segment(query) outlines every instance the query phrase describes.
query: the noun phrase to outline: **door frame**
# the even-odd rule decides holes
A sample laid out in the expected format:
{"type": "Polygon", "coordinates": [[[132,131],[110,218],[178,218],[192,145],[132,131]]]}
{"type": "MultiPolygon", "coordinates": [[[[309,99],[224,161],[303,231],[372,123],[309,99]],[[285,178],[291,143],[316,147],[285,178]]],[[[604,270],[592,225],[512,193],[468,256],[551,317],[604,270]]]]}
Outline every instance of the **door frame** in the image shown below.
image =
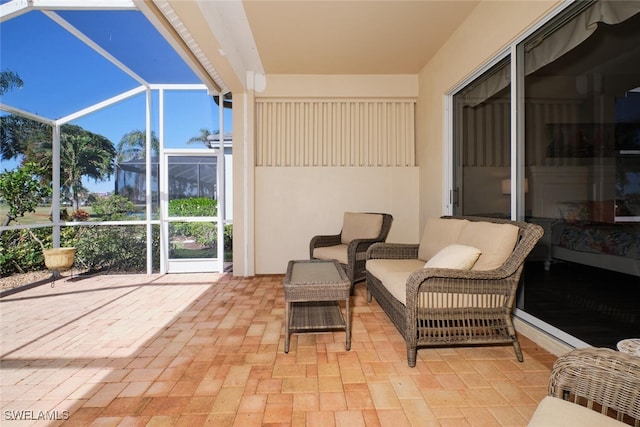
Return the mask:
{"type": "Polygon", "coordinates": [[[224,179],[224,154],[222,150],[217,149],[163,149],[160,158],[160,172],[159,176],[160,190],[160,269],[162,273],[186,273],[209,272],[224,272],[224,194],[225,190],[224,179]],[[200,156],[216,158],[216,199],[218,203],[216,216],[196,217],[169,217],[168,208],[169,201],[168,188],[169,181],[168,172],[168,157],[192,157],[200,156]],[[169,259],[169,253],[170,236],[169,231],[169,226],[170,222],[215,222],[217,229],[217,258],[169,259]]]}

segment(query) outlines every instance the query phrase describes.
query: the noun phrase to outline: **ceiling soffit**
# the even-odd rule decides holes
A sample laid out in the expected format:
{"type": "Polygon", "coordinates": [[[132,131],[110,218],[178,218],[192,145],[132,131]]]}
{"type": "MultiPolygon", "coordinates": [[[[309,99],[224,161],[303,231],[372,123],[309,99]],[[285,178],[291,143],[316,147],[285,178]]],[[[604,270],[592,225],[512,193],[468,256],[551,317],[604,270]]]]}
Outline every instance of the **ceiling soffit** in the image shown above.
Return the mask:
{"type": "Polygon", "coordinates": [[[243,4],[266,74],[417,74],[457,28],[479,2],[470,1],[296,1],[245,0],[243,4]]]}
{"type": "Polygon", "coordinates": [[[164,29],[169,38],[178,38],[178,43],[186,45],[190,52],[220,87],[222,92],[239,92],[251,89],[261,90],[264,85],[264,72],[242,5],[242,1],[215,1],[197,0],[193,1],[173,0],[135,0],[142,10],[153,10],[162,14],[162,25],[169,25],[171,29],[164,29]]]}
{"type": "MultiPolygon", "coordinates": [[[[356,0],[350,1],[312,0],[284,1],[262,0],[196,1],[170,0],[153,0],[171,24],[206,68],[213,67],[226,88],[233,92],[249,89],[261,90],[265,74],[316,74],[335,75],[418,74],[480,1],[452,1],[356,0]]],[[[136,0],[147,4],[151,0],[136,0]]]]}

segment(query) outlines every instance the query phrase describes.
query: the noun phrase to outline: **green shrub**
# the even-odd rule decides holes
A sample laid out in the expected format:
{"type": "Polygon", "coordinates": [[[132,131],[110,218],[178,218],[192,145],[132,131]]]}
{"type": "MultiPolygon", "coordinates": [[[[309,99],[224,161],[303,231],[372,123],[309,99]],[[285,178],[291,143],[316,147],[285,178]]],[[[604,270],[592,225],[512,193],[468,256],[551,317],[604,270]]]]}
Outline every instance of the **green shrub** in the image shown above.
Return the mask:
{"type": "MultiPolygon", "coordinates": [[[[75,267],[92,271],[105,271],[135,273],[146,273],[146,226],[89,226],[63,227],[61,231],[61,246],[76,247],[75,267]]],[[[30,235],[28,230],[5,230],[0,236],[0,276],[5,277],[12,274],[45,269],[43,257],[40,246],[30,235]]],[[[201,223],[173,223],[174,232],[186,237],[192,238],[207,248],[202,256],[217,257],[217,227],[212,223],[201,223]]],[[[128,199],[115,195],[104,199],[97,200],[93,207],[95,213],[103,220],[116,220],[124,218],[135,209],[133,205],[128,199]]],[[[217,212],[217,204],[215,200],[205,199],[184,199],[170,203],[171,215],[201,216],[205,213],[214,216],[217,212]]],[[[159,271],[160,257],[159,225],[154,225],[152,243],[153,267],[154,271],[159,271]]],[[[231,260],[233,226],[227,223],[224,227],[224,239],[225,259],[231,260]]],[[[52,246],[52,227],[44,227],[30,230],[48,247],[52,246]]],[[[70,215],[75,221],[87,218],[86,212],[79,210],[70,215]]]]}
{"type": "Polygon", "coordinates": [[[232,251],[233,243],[233,225],[231,224],[225,224],[224,227],[224,247],[225,251],[232,251]]]}
{"type": "Polygon", "coordinates": [[[128,199],[117,194],[113,194],[105,198],[96,199],[92,205],[93,213],[103,221],[122,220],[126,219],[129,214],[135,211],[135,205],[128,199]]]}
{"type": "Polygon", "coordinates": [[[51,194],[51,188],[44,185],[41,181],[41,177],[44,173],[43,168],[35,163],[29,162],[12,171],[5,171],[0,174],[0,199],[4,200],[8,206],[6,217],[2,220],[2,225],[7,225],[30,212],[34,212],[39,202],[47,197],[51,194]]]}
{"type": "MultiPolygon", "coordinates": [[[[136,273],[146,273],[146,226],[84,226],[82,227],[64,227],[61,231],[61,246],[70,247],[76,247],[75,267],[82,270],[136,273]]],[[[17,273],[45,270],[44,261],[40,245],[32,237],[26,229],[20,230],[7,230],[2,234],[0,244],[0,277],[5,277],[17,273]]],[[[159,227],[154,225],[153,230],[152,250],[154,271],[159,270],[159,227]]],[[[52,227],[46,227],[31,230],[47,247],[51,247],[52,239],[52,227]]]]}
{"type": "MultiPolygon", "coordinates": [[[[176,222],[171,224],[173,235],[193,239],[198,244],[208,248],[216,249],[217,233],[217,228],[215,224],[204,222],[196,222],[192,223],[184,222],[176,222]]],[[[217,201],[206,198],[186,198],[173,200],[169,201],[169,216],[192,217],[217,216],[217,201]]],[[[173,252],[181,248],[172,248],[173,252]]]]}
{"type": "MultiPolygon", "coordinates": [[[[20,230],[6,230],[2,233],[0,241],[0,277],[5,277],[17,273],[23,273],[31,271],[44,270],[44,260],[40,245],[29,233],[25,228],[20,230]]],[[[49,227],[32,229],[32,233],[36,235],[44,244],[50,246],[52,238],[51,234],[53,230],[49,227]]]]}
{"type": "Polygon", "coordinates": [[[217,200],[206,198],[186,198],[184,199],[180,199],[170,200],[168,210],[170,216],[190,217],[211,216],[217,216],[217,200]]]}
{"type": "MultiPolygon", "coordinates": [[[[70,227],[64,231],[74,235],[73,238],[68,240],[69,246],[74,245],[76,249],[76,263],[91,271],[112,271],[132,273],[139,273],[146,272],[146,226],[125,225],[127,226],[102,226],[70,227]]],[[[159,266],[159,262],[155,262],[159,255],[159,234],[154,228],[153,239],[153,247],[154,265],[159,266]]]]}

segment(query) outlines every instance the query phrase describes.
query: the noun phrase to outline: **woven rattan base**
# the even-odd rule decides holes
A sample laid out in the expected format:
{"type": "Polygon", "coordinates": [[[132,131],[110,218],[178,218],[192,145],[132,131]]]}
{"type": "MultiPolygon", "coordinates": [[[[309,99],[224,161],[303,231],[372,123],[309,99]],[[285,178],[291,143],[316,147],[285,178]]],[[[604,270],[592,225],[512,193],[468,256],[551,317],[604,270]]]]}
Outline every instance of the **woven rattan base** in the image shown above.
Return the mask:
{"type": "Polygon", "coordinates": [[[347,327],[338,302],[295,302],[291,304],[291,310],[289,322],[289,332],[312,331],[316,331],[332,329],[340,329],[344,330],[347,327]]]}
{"type": "Polygon", "coordinates": [[[336,261],[312,260],[290,261],[288,267],[283,284],[285,291],[285,353],[289,352],[290,334],[296,332],[307,332],[338,329],[346,331],[346,350],[350,350],[350,294],[351,284],[340,264],[336,261]],[[339,303],[340,299],[345,301],[345,313],[344,317],[339,303]]]}

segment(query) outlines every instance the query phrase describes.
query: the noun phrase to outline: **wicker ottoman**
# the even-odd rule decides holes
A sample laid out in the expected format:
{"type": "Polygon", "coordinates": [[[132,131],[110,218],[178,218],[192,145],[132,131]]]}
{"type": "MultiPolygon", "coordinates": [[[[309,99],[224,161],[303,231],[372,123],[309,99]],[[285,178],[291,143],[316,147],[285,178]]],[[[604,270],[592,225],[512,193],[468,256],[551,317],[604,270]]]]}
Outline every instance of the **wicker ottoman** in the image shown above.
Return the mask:
{"type": "Polygon", "coordinates": [[[350,296],[351,284],[340,264],[334,260],[293,260],[289,262],[283,284],[285,292],[285,353],[289,352],[290,334],[296,332],[308,332],[337,329],[346,331],[346,350],[350,350],[351,339],[350,328],[350,296]],[[346,311],[344,318],[338,300],[344,300],[346,311]]]}

